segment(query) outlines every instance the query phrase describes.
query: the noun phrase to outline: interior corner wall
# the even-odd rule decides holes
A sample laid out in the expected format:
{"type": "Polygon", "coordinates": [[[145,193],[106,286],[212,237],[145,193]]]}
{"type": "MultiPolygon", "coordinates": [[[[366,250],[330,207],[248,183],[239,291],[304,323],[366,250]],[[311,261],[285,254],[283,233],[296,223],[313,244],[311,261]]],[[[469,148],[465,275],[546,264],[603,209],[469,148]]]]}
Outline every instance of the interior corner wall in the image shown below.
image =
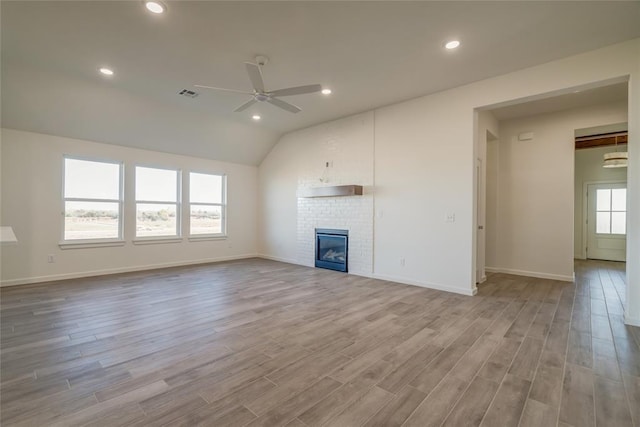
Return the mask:
{"type": "Polygon", "coordinates": [[[349,229],[349,272],[367,276],[372,274],[373,264],[373,112],[367,112],[286,134],[260,167],[260,202],[262,217],[268,226],[263,226],[260,253],[266,257],[308,266],[314,266],[315,228],[349,229]],[[297,197],[298,193],[313,186],[361,184],[364,188],[363,196],[309,198],[297,197]]]}
{"type": "MultiPolygon", "coordinates": [[[[11,285],[198,263],[255,256],[257,249],[257,167],[248,166],[157,152],[2,128],[1,183],[2,204],[1,211],[2,225],[12,226],[19,243],[3,246],[1,256],[1,285],[11,285]],[[223,173],[227,175],[227,240],[190,241],[185,237],[181,243],[171,243],[136,245],[130,241],[135,231],[135,208],[132,172],[136,164],[180,169],[183,174],[193,171],[208,173],[223,173]],[[125,162],[125,198],[124,211],[125,245],[121,247],[105,247],[62,250],[58,245],[62,235],[62,179],[64,154],[98,160],[105,159],[125,162]],[[47,263],[48,254],[54,255],[55,263],[47,263]]],[[[187,215],[187,205],[183,203],[182,214],[187,215]]]]}
{"type": "MultiPolygon", "coordinates": [[[[630,98],[634,94],[640,98],[640,71],[637,59],[640,51],[640,38],[629,41],[389,106],[374,111],[374,151],[373,276],[396,281],[443,289],[472,295],[474,286],[475,175],[474,168],[477,135],[475,110],[517,100],[523,101],[598,85],[605,81],[630,81],[630,98]],[[447,214],[453,214],[455,221],[447,222],[447,214]]],[[[295,229],[299,215],[296,197],[298,174],[295,163],[304,154],[306,137],[294,141],[286,134],[260,165],[261,253],[272,258],[295,260],[297,233],[295,229]]],[[[640,101],[630,103],[629,118],[630,159],[629,180],[640,172],[640,112],[640,101]]],[[[630,245],[630,255],[640,257],[640,187],[637,196],[631,195],[630,206],[635,206],[638,212],[630,213],[630,223],[638,226],[630,245]]],[[[568,258],[573,258],[573,198],[570,194],[568,201],[571,216],[566,224],[569,230],[569,242],[563,250],[568,258]]],[[[629,280],[638,282],[638,316],[640,320],[640,266],[637,271],[630,268],[629,280]]],[[[570,275],[572,271],[565,264],[554,267],[552,274],[570,275]]],[[[568,168],[569,195],[573,190],[573,165],[568,168]]],[[[505,138],[500,129],[501,142],[505,138]]]]}
{"type": "Polygon", "coordinates": [[[501,121],[500,130],[498,178],[497,243],[497,270],[511,273],[569,281],[573,279],[574,237],[574,133],[576,129],[627,121],[626,101],[608,104],[580,108],[554,113],[501,121]],[[533,140],[520,141],[518,135],[533,132],[533,140]]]}
{"type": "MultiPolygon", "coordinates": [[[[604,182],[627,182],[627,168],[602,168],[604,154],[617,150],[612,146],[592,148],[576,150],[575,155],[575,188],[574,193],[575,197],[574,202],[574,257],[578,259],[586,259],[585,246],[586,236],[583,235],[585,222],[584,213],[585,208],[584,203],[586,199],[585,188],[585,183],[604,182]]],[[[622,151],[626,150],[626,144],[618,148],[622,151]]]]}

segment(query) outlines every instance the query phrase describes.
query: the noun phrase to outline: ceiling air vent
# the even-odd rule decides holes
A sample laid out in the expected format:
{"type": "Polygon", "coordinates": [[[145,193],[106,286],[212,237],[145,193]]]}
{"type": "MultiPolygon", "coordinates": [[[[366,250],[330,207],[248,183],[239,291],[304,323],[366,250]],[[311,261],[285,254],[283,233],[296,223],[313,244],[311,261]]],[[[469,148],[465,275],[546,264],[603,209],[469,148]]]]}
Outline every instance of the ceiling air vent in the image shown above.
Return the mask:
{"type": "Polygon", "coordinates": [[[191,90],[185,89],[184,89],[179,92],[179,95],[182,95],[190,98],[194,98],[198,96],[199,94],[196,92],[191,90]]]}

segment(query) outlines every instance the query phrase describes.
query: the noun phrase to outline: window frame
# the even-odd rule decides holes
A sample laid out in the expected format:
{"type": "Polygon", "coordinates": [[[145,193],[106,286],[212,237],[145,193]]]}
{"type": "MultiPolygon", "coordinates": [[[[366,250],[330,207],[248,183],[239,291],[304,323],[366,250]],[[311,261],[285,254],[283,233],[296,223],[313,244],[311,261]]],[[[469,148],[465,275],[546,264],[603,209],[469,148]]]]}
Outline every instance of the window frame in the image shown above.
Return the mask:
{"type": "Polygon", "coordinates": [[[211,240],[226,239],[227,237],[227,174],[206,171],[194,170],[190,170],[188,174],[188,193],[187,210],[189,219],[188,226],[188,236],[190,241],[205,240],[211,240]],[[191,175],[193,174],[208,175],[221,177],[221,203],[197,202],[191,202],[191,175]],[[221,233],[203,233],[193,234],[191,227],[191,210],[192,206],[219,206],[221,210],[221,233]]]}
{"type": "Polygon", "coordinates": [[[596,190],[596,223],[595,225],[596,235],[609,236],[626,236],[627,232],[626,225],[627,214],[628,212],[626,202],[625,203],[625,210],[613,210],[613,190],[625,190],[625,198],[628,202],[628,193],[626,185],[625,187],[615,188],[609,187],[611,188],[599,189],[596,190]],[[625,233],[613,233],[613,213],[625,213],[625,233]],[[609,218],[609,231],[605,233],[598,232],[598,221],[597,217],[598,213],[607,213],[609,218]],[[597,205],[598,201],[598,192],[603,190],[609,191],[609,205],[607,210],[599,210],[597,205]]]}
{"type": "Polygon", "coordinates": [[[59,247],[63,249],[76,248],[110,246],[119,246],[124,245],[124,173],[125,165],[123,161],[94,157],[63,154],[62,159],[62,176],[61,199],[62,203],[61,212],[61,234],[59,243],[59,247]],[[113,164],[118,165],[119,169],[118,179],[119,179],[118,191],[119,195],[118,199],[87,198],[66,197],[66,181],[67,159],[72,160],[100,163],[113,164]],[[114,238],[69,239],[66,239],[66,202],[85,202],[118,203],[118,236],[114,238]]]}
{"type": "Polygon", "coordinates": [[[182,230],[182,169],[163,166],[136,163],[133,167],[133,189],[134,221],[134,229],[133,244],[158,243],[167,243],[182,242],[182,230]],[[176,199],[174,202],[168,201],[159,201],[137,200],[137,183],[138,179],[137,168],[141,168],[165,170],[176,172],[176,199]],[[137,208],[139,204],[176,205],[176,234],[172,235],[148,236],[138,236],[137,231],[137,208]]]}

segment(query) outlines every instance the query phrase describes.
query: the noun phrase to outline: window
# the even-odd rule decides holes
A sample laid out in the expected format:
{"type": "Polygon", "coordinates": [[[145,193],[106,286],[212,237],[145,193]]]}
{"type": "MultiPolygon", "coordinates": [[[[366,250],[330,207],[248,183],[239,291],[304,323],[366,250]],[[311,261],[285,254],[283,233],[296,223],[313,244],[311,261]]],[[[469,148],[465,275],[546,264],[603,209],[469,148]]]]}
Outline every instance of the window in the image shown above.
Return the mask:
{"type": "Polygon", "coordinates": [[[135,174],[136,218],[136,237],[178,237],[180,226],[180,210],[179,171],[175,170],[143,167],[137,166],[135,174]]]}
{"type": "Polygon", "coordinates": [[[596,233],[601,234],[626,234],[626,188],[612,189],[598,189],[596,195],[596,233]]]}
{"type": "Polygon", "coordinates": [[[108,239],[118,240],[122,238],[122,163],[84,160],[68,157],[64,157],[64,183],[63,187],[64,209],[63,241],[82,241],[108,239]]]}
{"type": "Polygon", "coordinates": [[[220,175],[197,173],[192,172],[189,179],[190,203],[190,235],[224,235],[226,228],[225,179],[225,175],[220,175]]]}

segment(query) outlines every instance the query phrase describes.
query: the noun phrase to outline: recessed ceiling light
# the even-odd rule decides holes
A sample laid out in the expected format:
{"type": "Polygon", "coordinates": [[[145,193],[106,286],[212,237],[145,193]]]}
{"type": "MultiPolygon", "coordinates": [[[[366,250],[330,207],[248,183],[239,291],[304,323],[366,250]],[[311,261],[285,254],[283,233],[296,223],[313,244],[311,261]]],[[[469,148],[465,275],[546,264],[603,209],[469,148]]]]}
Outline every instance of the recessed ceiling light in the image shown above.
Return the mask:
{"type": "Polygon", "coordinates": [[[327,89],[322,89],[321,93],[325,95],[328,95],[332,93],[331,89],[325,88],[327,89]]]}
{"type": "Polygon", "coordinates": [[[155,14],[161,14],[165,12],[166,8],[166,6],[162,3],[158,1],[146,1],[144,2],[146,9],[155,14]]]}
{"type": "Polygon", "coordinates": [[[460,41],[456,40],[453,40],[446,43],[445,46],[446,49],[454,49],[460,46],[460,41]]]}
{"type": "Polygon", "coordinates": [[[99,70],[99,72],[103,74],[103,75],[110,76],[114,75],[114,71],[112,69],[105,67],[100,67],[99,70]]]}
{"type": "Polygon", "coordinates": [[[253,115],[252,118],[253,120],[257,120],[256,121],[261,119],[261,116],[259,115],[253,115]]]}

